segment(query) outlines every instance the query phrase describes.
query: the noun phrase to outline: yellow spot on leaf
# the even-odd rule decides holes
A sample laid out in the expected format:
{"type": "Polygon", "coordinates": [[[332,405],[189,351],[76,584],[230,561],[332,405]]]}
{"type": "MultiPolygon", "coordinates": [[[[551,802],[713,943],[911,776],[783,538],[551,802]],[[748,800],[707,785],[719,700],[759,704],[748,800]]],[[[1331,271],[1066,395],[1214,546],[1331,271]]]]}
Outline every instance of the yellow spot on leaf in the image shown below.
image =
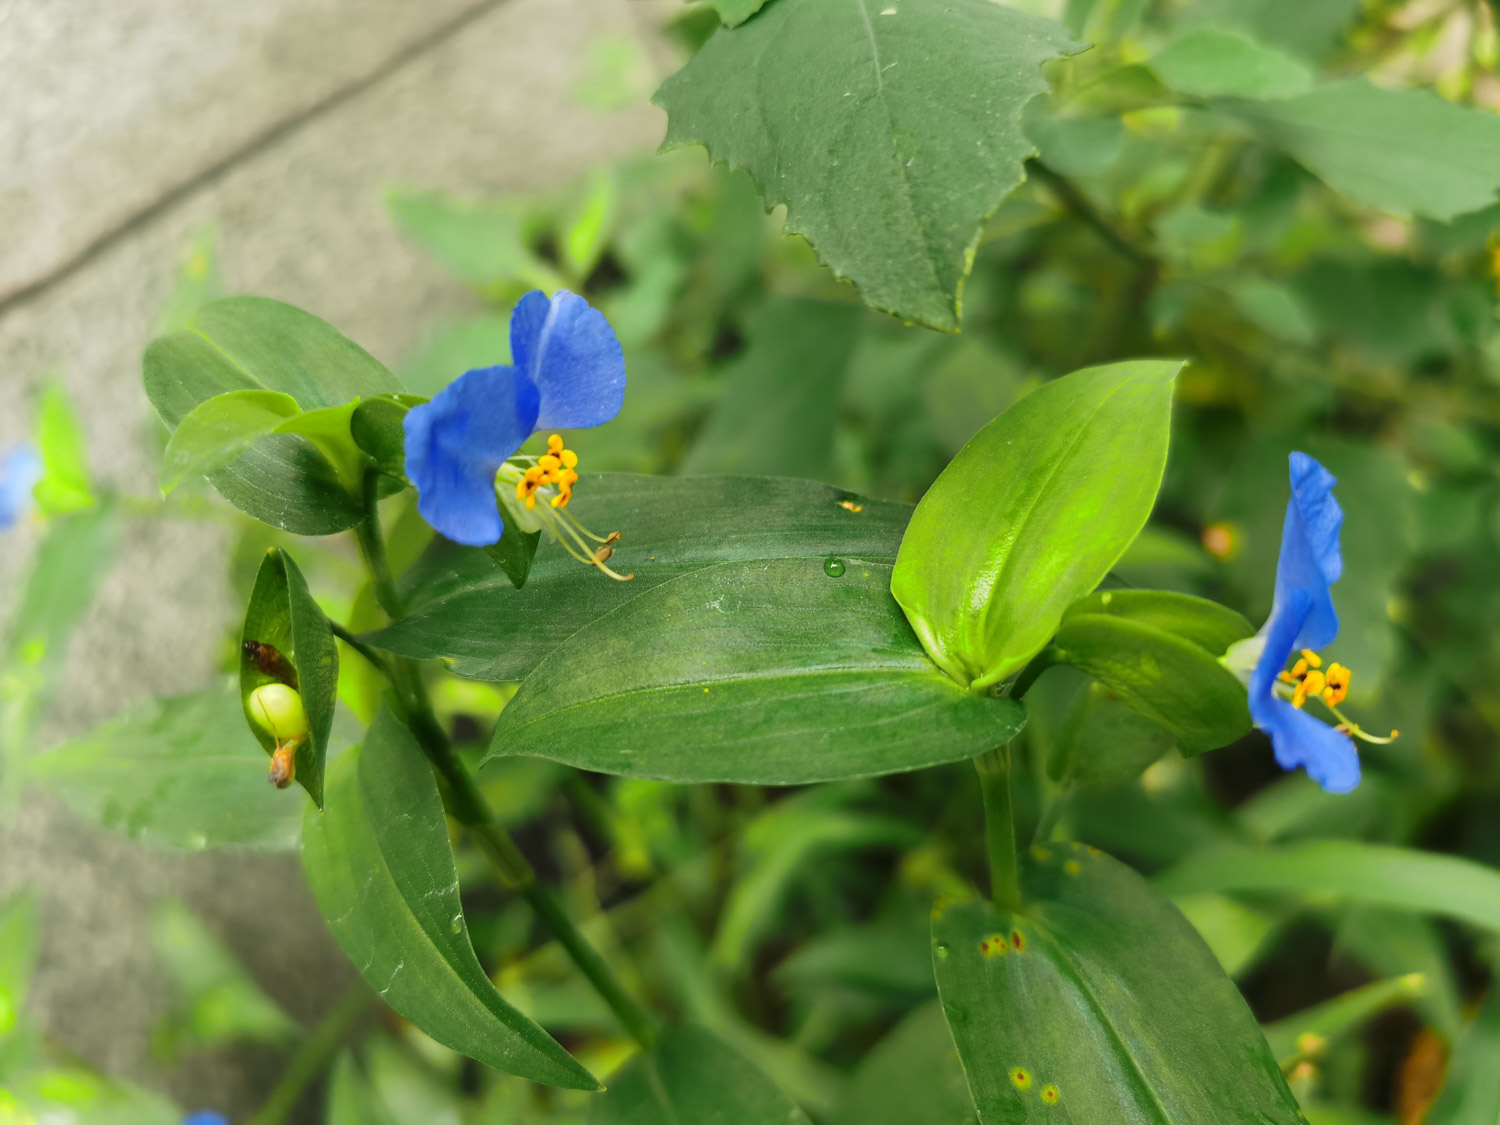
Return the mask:
{"type": "Polygon", "coordinates": [[[1081,866],[1078,861],[1070,859],[1064,863],[1063,870],[1069,875],[1078,875],[1081,871],[1081,866]]]}
{"type": "Polygon", "coordinates": [[[1056,1085],[1050,1084],[1043,1087],[1040,1093],[1041,1099],[1048,1105],[1054,1105],[1058,1104],[1060,1097],[1060,1093],[1056,1085]]]}
{"type": "Polygon", "coordinates": [[[987,958],[1002,956],[1008,952],[1007,940],[1004,934],[995,933],[988,936],[980,941],[979,948],[981,954],[987,958]]]}
{"type": "Polygon", "coordinates": [[[1033,1082],[1032,1075],[1023,1067],[1015,1067],[1010,1072],[1010,1079],[1012,1083],[1017,1089],[1024,1090],[1029,1089],[1033,1082]]]}
{"type": "Polygon", "coordinates": [[[1047,862],[1051,857],[1050,851],[1040,846],[1033,846],[1030,851],[1035,859],[1040,862],[1047,862]]]}

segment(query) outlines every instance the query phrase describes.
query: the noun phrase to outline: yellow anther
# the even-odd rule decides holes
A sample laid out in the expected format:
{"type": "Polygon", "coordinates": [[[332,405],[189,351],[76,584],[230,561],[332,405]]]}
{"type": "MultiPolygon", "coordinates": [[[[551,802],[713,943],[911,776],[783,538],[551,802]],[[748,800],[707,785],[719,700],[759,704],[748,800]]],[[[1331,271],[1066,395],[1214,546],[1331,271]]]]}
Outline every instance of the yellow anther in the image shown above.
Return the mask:
{"type": "Polygon", "coordinates": [[[1346,698],[1353,673],[1347,667],[1335,662],[1330,665],[1326,675],[1326,684],[1322,693],[1323,700],[1330,706],[1336,706],[1346,698]]]}
{"type": "Polygon", "coordinates": [[[535,508],[536,490],[548,482],[544,473],[539,467],[534,466],[527,469],[516,485],[517,500],[523,502],[528,509],[535,508]]]}
{"type": "Polygon", "coordinates": [[[549,476],[553,474],[561,468],[562,462],[560,458],[549,453],[539,458],[537,466],[545,474],[549,476]]]}
{"type": "Polygon", "coordinates": [[[573,450],[563,449],[557,455],[560,459],[562,466],[569,471],[575,469],[578,463],[578,456],[573,450]]]}
{"type": "Polygon", "coordinates": [[[1201,536],[1204,549],[1216,558],[1226,561],[1231,560],[1239,554],[1241,539],[1234,524],[1226,522],[1220,522],[1206,526],[1201,536]]]}
{"type": "Polygon", "coordinates": [[[1301,680],[1306,675],[1309,670],[1309,665],[1305,659],[1299,659],[1289,674],[1290,678],[1290,682],[1296,682],[1301,680]]]}
{"type": "Polygon", "coordinates": [[[1299,708],[1303,707],[1309,695],[1316,696],[1321,694],[1326,684],[1324,673],[1317,671],[1310,671],[1298,684],[1294,692],[1292,700],[1293,706],[1299,708]]]}
{"type": "Polygon", "coordinates": [[[565,444],[561,435],[553,433],[548,439],[548,447],[549,453],[556,454],[560,453],[563,449],[565,444]]]}
{"type": "Polygon", "coordinates": [[[1310,650],[1302,650],[1301,653],[1302,660],[1306,662],[1307,667],[1314,669],[1319,669],[1322,665],[1322,660],[1316,653],[1310,650]]]}

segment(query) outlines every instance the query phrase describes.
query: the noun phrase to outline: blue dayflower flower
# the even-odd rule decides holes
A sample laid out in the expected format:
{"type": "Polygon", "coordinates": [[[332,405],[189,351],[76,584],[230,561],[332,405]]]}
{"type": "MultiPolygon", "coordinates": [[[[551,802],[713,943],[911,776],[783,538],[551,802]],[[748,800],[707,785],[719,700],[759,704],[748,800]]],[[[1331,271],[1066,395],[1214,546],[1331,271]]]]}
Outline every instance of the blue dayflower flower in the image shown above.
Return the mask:
{"type": "Polygon", "coordinates": [[[181,1125],[230,1125],[228,1119],[222,1114],[212,1111],[197,1111],[185,1117],[181,1125]]]}
{"type": "Polygon", "coordinates": [[[1360,781],[1360,763],[1351,734],[1376,742],[1390,741],[1370,736],[1336,710],[1347,694],[1350,671],[1336,662],[1325,669],[1316,651],[1335,640],[1339,625],[1330,589],[1343,573],[1339,535],[1344,513],[1331,493],[1337,479],[1306,453],[1295,452],[1290,455],[1291,496],[1286,511],[1271,613],[1258,635],[1231,648],[1224,661],[1247,681],[1249,711],[1256,726],[1270,736],[1277,761],[1286,770],[1301,768],[1328,792],[1346,793],[1360,781]],[[1303,710],[1308,699],[1319,699],[1340,723],[1331,727],[1303,710]],[[1301,655],[1290,671],[1287,666],[1294,653],[1301,655]]]}
{"type": "Polygon", "coordinates": [[[19,445],[0,459],[0,530],[8,529],[27,515],[34,505],[33,492],[43,473],[43,465],[39,453],[30,445],[19,445]]]}
{"type": "Polygon", "coordinates": [[[525,532],[546,528],[574,554],[610,573],[599,557],[613,540],[592,535],[563,514],[578,478],[576,456],[555,433],[540,458],[512,460],[524,442],[534,433],[557,429],[590,428],[612,420],[623,406],[625,371],[622,349],[606,318],[580,297],[561,290],[553,299],[535,290],[518,303],[511,320],[512,365],[470,370],[426,404],[413,408],[404,419],[406,473],[419,492],[418,511],[436,531],[463,545],[480,547],[498,542],[506,522],[501,509],[525,532]],[[605,545],[596,549],[583,540],[605,545]]]}

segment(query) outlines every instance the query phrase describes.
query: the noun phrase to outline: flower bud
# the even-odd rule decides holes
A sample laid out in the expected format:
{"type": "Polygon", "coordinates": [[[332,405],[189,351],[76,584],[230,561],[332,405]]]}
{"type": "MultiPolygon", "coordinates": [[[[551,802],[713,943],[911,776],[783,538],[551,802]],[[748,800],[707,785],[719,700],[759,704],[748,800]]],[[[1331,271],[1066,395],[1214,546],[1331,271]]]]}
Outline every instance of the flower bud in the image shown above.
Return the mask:
{"type": "Polygon", "coordinates": [[[299,693],[284,684],[272,683],[257,688],[248,696],[247,711],[253,722],[279,745],[297,746],[309,735],[309,722],[299,693]]]}

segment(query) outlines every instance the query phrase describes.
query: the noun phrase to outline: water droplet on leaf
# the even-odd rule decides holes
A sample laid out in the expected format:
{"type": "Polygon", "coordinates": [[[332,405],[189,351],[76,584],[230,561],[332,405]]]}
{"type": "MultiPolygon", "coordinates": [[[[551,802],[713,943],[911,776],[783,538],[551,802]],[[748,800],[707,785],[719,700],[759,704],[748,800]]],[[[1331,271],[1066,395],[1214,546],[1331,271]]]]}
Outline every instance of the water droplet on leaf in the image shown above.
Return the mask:
{"type": "Polygon", "coordinates": [[[841,560],[834,558],[825,560],[823,568],[826,574],[830,577],[836,578],[842,576],[845,572],[845,565],[841,560]]]}
{"type": "Polygon", "coordinates": [[[463,927],[463,917],[460,912],[452,918],[450,926],[453,934],[457,935],[462,933],[463,927]]]}
{"type": "Polygon", "coordinates": [[[945,943],[937,943],[935,947],[936,956],[940,959],[944,959],[948,957],[950,950],[949,946],[945,943]]]}

